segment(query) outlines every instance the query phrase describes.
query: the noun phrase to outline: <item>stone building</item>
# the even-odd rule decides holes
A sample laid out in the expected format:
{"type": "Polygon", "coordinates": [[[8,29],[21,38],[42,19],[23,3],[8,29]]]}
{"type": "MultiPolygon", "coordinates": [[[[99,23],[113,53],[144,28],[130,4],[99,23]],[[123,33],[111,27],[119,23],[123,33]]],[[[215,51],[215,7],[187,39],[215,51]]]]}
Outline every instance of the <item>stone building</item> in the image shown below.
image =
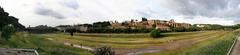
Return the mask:
{"type": "Polygon", "coordinates": [[[162,20],[150,20],[138,21],[136,20],[126,21],[122,23],[120,23],[116,21],[115,22],[111,21],[110,23],[113,29],[124,28],[139,29],[143,28],[147,29],[154,28],[154,25],[156,29],[165,30],[171,30],[171,28],[176,28],[181,27],[188,28],[192,25],[191,24],[185,23],[176,23],[172,18],[170,21],[162,20]]]}
{"type": "Polygon", "coordinates": [[[87,31],[89,27],[88,27],[84,25],[74,25],[73,28],[80,32],[86,32],[87,31]]]}
{"type": "Polygon", "coordinates": [[[62,32],[65,32],[69,29],[75,29],[76,31],[85,32],[87,31],[89,27],[82,25],[72,25],[74,26],[68,25],[60,25],[56,27],[54,28],[56,28],[62,32]]]}

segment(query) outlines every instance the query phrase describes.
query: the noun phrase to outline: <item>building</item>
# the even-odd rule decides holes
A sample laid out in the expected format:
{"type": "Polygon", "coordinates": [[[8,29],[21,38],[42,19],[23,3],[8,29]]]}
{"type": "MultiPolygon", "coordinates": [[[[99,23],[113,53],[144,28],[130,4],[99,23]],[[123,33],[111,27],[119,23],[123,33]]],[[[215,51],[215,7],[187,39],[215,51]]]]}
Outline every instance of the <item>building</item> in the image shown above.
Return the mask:
{"type": "Polygon", "coordinates": [[[71,25],[60,25],[56,27],[56,28],[62,32],[66,32],[66,30],[72,28],[71,25]]]}
{"type": "Polygon", "coordinates": [[[145,19],[141,21],[131,19],[133,20],[129,21],[126,21],[122,23],[120,23],[116,21],[115,22],[111,21],[110,23],[112,27],[112,29],[127,28],[136,29],[140,29],[145,28],[146,29],[150,29],[155,27],[156,29],[163,30],[171,30],[171,28],[178,28],[179,27],[188,28],[192,25],[191,24],[185,23],[176,23],[172,18],[170,21],[162,20],[147,20],[145,19]]]}
{"type": "Polygon", "coordinates": [[[110,20],[111,27],[109,28],[114,29],[124,29],[128,27],[123,26],[123,24],[116,21],[115,22],[111,21],[110,20]]]}
{"type": "Polygon", "coordinates": [[[84,25],[76,25],[70,26],[72,25],[62,25],[55,27],[62,32],[65,32],[69,29],[75,29],[77,31],[81,32],[85,32],[90,28],[88,26],[84,25]]]}
{"type": "Polygon", "coordinates": [[[87,31],[89,27],[88,27],[84,25],[74,25],[73,28],[80,32],[86,32],[87,31]]]}

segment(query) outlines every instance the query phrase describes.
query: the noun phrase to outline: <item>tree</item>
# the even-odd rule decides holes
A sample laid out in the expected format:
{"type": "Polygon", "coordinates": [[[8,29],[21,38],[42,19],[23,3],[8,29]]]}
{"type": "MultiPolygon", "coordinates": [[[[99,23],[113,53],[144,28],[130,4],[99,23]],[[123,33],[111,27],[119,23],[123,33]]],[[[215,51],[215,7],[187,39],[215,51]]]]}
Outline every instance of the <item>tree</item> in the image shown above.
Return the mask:
{"type": "Polygon", "coordinates": [[[156,38],[161,37],[160,32],[156,29],[152,30],[150,33],[151,37],[156,38]]]}
{"type": "MultiPolygon", "coordinates": [[[[18,22],[18,19],[12,16],[9,16],[9,13],[5,12],[3,8],[0,7],[0,28],[4,28],[3,27],[9,24],[11,24],[18,30],[23,30],[25,27],[21,24],[18,22]]],[[[1,29],[0,30],[1,32],[1,29]]]]}
{"type": "Polygon", "coordinates": [[[97,22],[93,23],[93,26],[96,27],[105,27],[103,28],[110,26],[111,26],[110,22],[106,21],[102,22],[97,22]]]}
{"type": "Polygon", "coordinates": [[[2,33],[1,37],[5,39],[5,40],[9,40],[10,39],[12,34],[16,31],[13,25],[11,24],[7,25],[2,28],[2,33]]]}
{"type": "Polygon", "coordinates": [[[142,16],[142,21],[148,21],[147,18],[143,17],[142,16]]]}
{"type": "Polygon", "coordinates": [[[65,30],[70,33],[71,36],[73,36],[76,31],[76,29],[72,28],[65,30]]]}
{"type": "Polygon", "coordinates": [[[28,27],[27,30],[28,32],[33,33],[51,33],[59,31],[58,29],[50,26],[44,25],[40,25],[38,26],[32,27],[28,27]]]}
{"type": "Polygon", "coordinates": [[[187,28],[187,31],[200,31],[200,28],[199,28],[195,26],[190,26],[192,27],[187,28]]]}
{"type": "Polygon", "coordinates": [[[171,28],[173,30],[171,31],[178,32],[183,32],[188,31],[187,28],[183,27],[175,27],[171,28]]]}
{"type": "Polygon", "coordinates": [[[104,46],[103,47],[97,48],[93,51],[93,54],[96,55],[115,55],[115,53],[110,47],[104,46]]]}

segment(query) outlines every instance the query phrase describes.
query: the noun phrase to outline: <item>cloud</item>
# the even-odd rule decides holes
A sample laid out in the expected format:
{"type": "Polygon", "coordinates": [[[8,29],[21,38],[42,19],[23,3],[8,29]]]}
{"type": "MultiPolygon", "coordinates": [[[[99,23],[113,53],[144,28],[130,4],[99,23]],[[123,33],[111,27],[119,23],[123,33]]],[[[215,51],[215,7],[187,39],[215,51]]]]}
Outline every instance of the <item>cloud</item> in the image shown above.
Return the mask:
{"type": "Polygon", "coordinates": [[[240,16],[237,14],[240,14],[240,7],[239,9],[240,0],[168,0],[169,4],[167,4],[168,8],[177,13],[178,14],[188,16],[202,16],[211,17],[228,18],[239,18],[240,16]]]}
{"type": "Polygon", "coordinates": [[[64,15],[62,15],[61,13],[57,13],[61,11],[58,11],[58,12],[48,8],[40,4],[38,4],[40,5],[35,8],[35,13],[41,15],[45,16],[49,16],[54,17],[60,19],[64,19],[65,18],[64,15]]]}
{"type": "Polygon", "coordinates": [[[20,0],[22,1],[14,0],[0,0],[0,5],[8,12],[13,16],[19,17],[19,20],[26,25],[30,23],[33,25],[45,24],[51,23],[50,25],[68,24],[85,23],[90,23],[98,21],[115,20],[119,21],[123,21],[133,19],[141,19],[141,17],[153,18],[160,19],[174,19],[179,22],[192,23],[207,23],[228,24],[226,25],[233,24],[237,24],[240,19],[239,20],[240,8],[240,0],[40,0],[42,1],[34,0],[20,0]],[[48,20],[51,19],[55,21],[50,21],[48,20]],[[28,20],[33,20],[31,22],[28,20]],[[44,21],[49,21],[48,23],[44,21]],[[14,5],[11,4],[16,4],[14,5]]]}
{"type": "Polygon", "coordinates": [[[64,0],[59,3],[65,6],[76,10],[77,9],[79,8],[79,1],[77,0],[64,0]]]}
{"type": "Polygon", "coordinates": [[[232,20],[226,20],[225,18],[211,17],[211,18],[203,16],[195,16],[191,17],[188,19],[186,19],[186,16],[177,16],[173,18],[178,18],[174,20],[177,22],[189,23],[194,24],[215,24],[228,25],[233,25],[234,21],[232,20]]]}
{"type": "Polygon", "coordinates": [[[240,24],[240,20],[235,20],[234,23],[236,24],[240,24]]]}

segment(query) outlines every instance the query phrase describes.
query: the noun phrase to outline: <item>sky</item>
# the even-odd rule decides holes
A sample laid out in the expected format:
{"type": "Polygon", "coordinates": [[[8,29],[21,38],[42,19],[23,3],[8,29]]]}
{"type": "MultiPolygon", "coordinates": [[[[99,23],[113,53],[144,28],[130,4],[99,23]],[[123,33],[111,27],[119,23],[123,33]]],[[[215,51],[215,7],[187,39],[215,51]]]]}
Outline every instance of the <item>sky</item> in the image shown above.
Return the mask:
{"type": "Polygon", "coordinates": [[[6,12],[10,13],[11,16],[14,16],[18,18],[20,23],[21,23],[26,26],[48,25],[51,26],[63,25],[70,24],[70,25],[77,24],[91,23],[99,21],[115,21],[115,20],[120,22],[135,19],[141,20],[141,17],[145,17],[149,19],[153,19],[166,20],[174,19],[177,22],[183,23],[200,24],[213,24],[230,25],[239,24],[240,22],[240,0],[0,0],[0,6],[3,7],[6,12]]]}

